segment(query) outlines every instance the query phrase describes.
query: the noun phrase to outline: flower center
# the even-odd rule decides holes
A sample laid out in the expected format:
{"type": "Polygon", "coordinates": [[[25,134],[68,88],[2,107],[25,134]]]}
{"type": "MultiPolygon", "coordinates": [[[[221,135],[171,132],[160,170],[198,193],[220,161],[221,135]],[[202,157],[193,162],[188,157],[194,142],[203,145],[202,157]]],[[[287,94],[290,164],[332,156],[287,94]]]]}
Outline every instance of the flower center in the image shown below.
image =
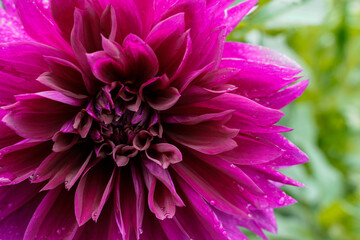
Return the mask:
{"type": "MultiPolygon", "coordinates": [[[[112,157],[119,167],[127,164],[130,158],[137,156],[141,152],[147,150],[153,142],[159,142],[162,134],[161,126],[159,122],[159,117],[158,112],[150,107],[142,101],[137,93],[132,91],[126,86],[118,82],[113,83],[104,87],[90,103],[87,108],[87,112],[93,119],[87,136],[95,145],[95,151],[98,158],[112,157]]],[[[81,135],[81,127],[89,123],[89,119],[79,119],[78,129],[81,135]]],[[[80,114],[78,118],[84,118],[84,114],[80,114]]]]}
{"type": "Polygon", "coordinates": [[[91,144],[98,159],[112,158],[119,167],[127,165],[131,158],[137,158],[151,160],[165,168],[182,160],[182,156],[179,149],[166,141],[163,137],[163,130],[160,120],[159,111],[150,106],[139,94],[130,87],[119,82],[113,82],[101,89],[95,97],[91,100],[86,108],[81,110],[72,120],[64,124],[62,128],[53,138],[54,143],[53,148],[54,152],[66,151],[76,144],[81,143],[91,144]]]}

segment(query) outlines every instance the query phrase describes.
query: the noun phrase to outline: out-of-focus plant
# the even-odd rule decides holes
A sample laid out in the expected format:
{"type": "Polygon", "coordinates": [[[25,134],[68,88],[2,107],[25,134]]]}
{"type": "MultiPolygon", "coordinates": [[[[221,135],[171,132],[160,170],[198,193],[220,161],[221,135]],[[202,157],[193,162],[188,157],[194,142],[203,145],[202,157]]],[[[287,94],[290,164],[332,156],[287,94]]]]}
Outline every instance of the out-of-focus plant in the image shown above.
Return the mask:
{"type": "Polygon", "coordinates": [[[360,239],[360,231],[359,227],[360,217],[360,64],[360,1],[356,0],[264,0],[259,2],[260,7],[229,36],[229,40],[250,42],[273,48],[290,56],[302,65],[305,69],[304,74],[310,78],[310,85],[305,94],[287,109],[287,116],[282,123],[295,129],[288,137],[309,155],[310,162],[304,166],[299,166],[289,170],[296,179],[305,183],[307,187],[303,189],[284,188],[299,200],[298,204],[277,211],[279,226],[279,235],[267,235],[272,239],[287,239],[291,240],[302,239],[316,239],[347,240],[360,239]]]}

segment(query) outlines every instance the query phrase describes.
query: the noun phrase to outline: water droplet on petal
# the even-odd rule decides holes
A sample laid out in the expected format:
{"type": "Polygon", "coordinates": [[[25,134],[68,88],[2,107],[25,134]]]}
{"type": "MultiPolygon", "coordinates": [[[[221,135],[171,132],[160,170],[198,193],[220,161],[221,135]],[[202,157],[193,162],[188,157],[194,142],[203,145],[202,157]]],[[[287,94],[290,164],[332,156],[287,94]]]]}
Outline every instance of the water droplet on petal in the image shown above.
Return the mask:
{"type": "Polygon", "coordinates": [[[231,168],[235,168],[237,167],[233,164],[231,164],[230,166],[231,168]]]}
{"type": "Polygon", "coordinates": [[[285,199],[286,198],[282,197],[278,200],[278,204],[283,205],[285,203],[285,199]]]}
{"type": "Polygon", "coordinates": [[[57,229],[56,233],[59,235],[61,235],[62,231],[62,229],[58,228],[60,229],[57,229]]]}
{"type": "Polygon", "coordinates": [[[209,203],[211,204],[209,205],[215,205],[216,202],[213,200],[212,199],[209,203]]]}
{"type": "Polygon", "coordinates": [[[254,217],[252,215],[252,214],[249,213],[247,216],[250,218],[254,217]]]}
{"type": "Polygon", "coordinates": [[[140,235],[143,233],[143,229],[141,228],[139,228],[138,231],[140,235]]]}

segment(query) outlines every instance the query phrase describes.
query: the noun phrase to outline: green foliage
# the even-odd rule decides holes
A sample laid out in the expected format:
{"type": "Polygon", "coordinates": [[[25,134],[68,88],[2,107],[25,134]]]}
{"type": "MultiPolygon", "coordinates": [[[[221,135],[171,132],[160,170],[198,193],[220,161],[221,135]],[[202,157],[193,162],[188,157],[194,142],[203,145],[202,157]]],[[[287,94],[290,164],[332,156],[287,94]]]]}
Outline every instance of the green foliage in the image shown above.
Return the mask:
{"type": "MultiPolygon", "coordinates": [[[[310,158],[310,162],[302,166],[297,166],[284,171],[297,180],[306,184],[306,188],[298,189],[291,187],[283,188],[300,202],[286,208],[277,210],[278,228],[278,235],[267,234],[270,239],[289,240],[305,239],[314,240],[323,239],[336,240],[340,239],[347,240],[360,239],[360,92],[360,1],[356,0],[277,0],[263,1],[259,0],[258,9],[246,18],[227,39],[233,41],[240,41],[262,45],[275,49],[291,57],[304,67],[304,75],[310,79],[310,85],[302,97],[285,109],[286,116],[280,124],[296,129],[285,135],[306,152],[310,158]]],[[[250,239],[259,239],[252,235],[250,239]]]]}

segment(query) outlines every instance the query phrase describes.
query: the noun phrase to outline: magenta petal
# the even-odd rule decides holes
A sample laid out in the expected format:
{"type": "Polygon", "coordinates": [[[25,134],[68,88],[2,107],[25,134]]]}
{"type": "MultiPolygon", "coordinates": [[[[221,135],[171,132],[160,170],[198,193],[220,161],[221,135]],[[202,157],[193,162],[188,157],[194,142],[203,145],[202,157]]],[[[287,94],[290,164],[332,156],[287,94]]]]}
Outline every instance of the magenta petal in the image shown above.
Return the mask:
{"type": "Polygon", "coordinates": [[[118,24],[119,37],[118,42],[120,42],[125,39],[128,35],[134,34],[138,36],[142,36],[143,27],[142,24],[141,17],[139,13],[138,9],[133,0],[120,1],[114,0],[108,0],[108,3],[112,5],[112,7],[114,7],[118,24]],[[123,24],[125,23],[132,23],[130,24],[123,24]]]}
{"type": "Polygon", "coordinates": [[[209,113],[201,114],[201,112],[197,110],[197,115],[190,115],[195,113],[194,109],[189,108],[193,111],[188,113],[189,115],[185,115],[186,113],[187,112],[182,112],[183,116],[179,115],[172,114],[171,116],[163,118],[165,122],[174,124],[175,123],[180,123],[186,125],[193,125],[212,120],[227,119],[231,116],[234,111],[233,110],[223,111],[224,112],[209,113]]]}
{"type": "Polygon", "coordinates": [[[132,178],[134,185],[135,194],[136,202],[136,211],[135,224],[134,228],[137,229],[136,234],[137,238],[140,238],[140,234],[141,234],[140,230],[142,227],[144,214],[145,204],[145,195],[143,183],[141,176],[141,174],[137,168],[132,165],[131,168],[132,178]]]}
{"type": "Polygon", "coordinates": [[[112,188],[114,172],[110,177],[107,175],[105,170],[109,170],[110,166],[105,166],[105,168],[97,167],[93,168],[82,177],[76,190],[75,199],[75,213],[77,222],[80,226],[84,224],[91,218],[93,218],[95,222],[98,218],[102,209],[110,194],[110,189],[112,188]]]}
{"type": "Polygon", "coordinates": [[[10,104],[14,102],[15,102],[15,95],[27,93],[32,92],[37,92],[41,91],[46,90],[46,87],[41,84],[36,83],[36,81],[31,81],[11,75],[6,73],[0,72],[0,105],[10,104]]]}
{"type": "Polygon", "coordinates": [[[150,46],[156,51],[157,48],[167,39],[173,37],[179,36],[183,33],[184,33],[185,28],[185,24],[184,13],[180,13],[175,15],[174,15],[160,22],[155,26],[152,29],[145,41],[150,46]]]}
{"type": "Polygon", "coordinates": [[[6,217],[15,212],[24,205],[36,196],[41,188],[41,184],[30,184],[27,180],[20,183],[12,186],[8,186],[0,187],[0,213],[1,211],[0,218],[0,222],[6,218],[6,217]],[[18,194],[21,190],[21,199],[18,194]]]}
{"type": "Polygon", "coordinates": [[[182,180],[178,181],[188,200],[187,205],[191,211],[195,212],[200,218],[200,223],[211,235],[213,239],[221,240],[222,239],[227,240],[230,238],[224,228],[222,223],[211,208],[198,193],[182,180]]]}
{"type": "Polygon", "coordinates": [[[166,143],[159,143],[157,144],[152,144],[150,148],[145,151],[147,157],[151,160],[163,167],[165,169],[171,164],[179,163],[182,159],[182,155],[179,149],[174,146],[174,145],[166,143]]]}
{"type": "Polygon", "coordinates": [[[107,239],[105,240],[121,239],[120,236],[119,230],[116,223],[113,208],[113,204],[107,204],[103,210],[101,215],[97,222],[89,222],[85,225],[79,228],[75,235],[71,240],[84,240],[82,239],[91,240],[107,239]]]}
{"type": "Polygon", "coordinates": [[[181,97],[178,89],[173,87],[169,87],[169,80],[165,74],[161,77],[152,79],[141,85],[139,92],[141,97],[153,108],[160,111],[166,110],[172,107],[181,97]]]}
{"type": "Polygon", "coordinates": [[[282,149],[275,145],[263,139],[259,139],[246,136],[238,135],[235,140],[238,146],[231,151],[225,152],[220,155],[223,158],[228,161],[236,164],[247,165],[259,164],[268,162],[280,157],[283,153],[282,149]]]}
{"type": "Polygon", "coordinates": [[[20,97],[19,102],[6,108],[10,112],[1,120],[21,136],[26,138],[47,140],[51,139],[54,134],[59,131],[62,125],[74,115],[77,109],[72,106],[48,99],[53,98],[59,101],[66,99],[66,97],[56,94],[54,95],[47,95],[47,99],[39,95],[29,95],[26,97],[20,97]]]}
{"type": "MultiPolygon", "coordinates": [[[[48,46],[33,42],[12,42],[14,43],[0,44],[0,55],[0,68],[2,72],[10,74],[16,77],[22,78],[30,81],[34,81],[38,76],[46,71],[48,71],[49,67],[47,62],[43,56],[50,56],[64,59],[68,61],[72,61],[70,57],[66,54],[58,50],[48,46]]],[[[39,82],[33,82],[34,86],[39,85],[39,82]]],[[[32,88],[29,88],[31,92],[32,88]]]]}
{"type": "MultiPolygon", "coordinates": [[[[153,213],[148,210],[148,211],[145,212],[144,217],[144,225],[142,229],[140,229],[141,233],[142,233],[141,238],[143,240],[151,240],[155,239],[164,240],[169,240],[169,239],[162,228],[160,224],[158,219],[155,217],[153,213]]],[[[161,221],[165,221],[167,220],[163,220],[161,221]]]]}
{"type": "Polygon", "coordinates": [[[209,156],[204,154],[196,153],[198,152],[193,152],[193,154],[205,163],[210,165],[214,167],[219,171],[223,173],[227,176],[231,178],[232,178],[238,185],[239,183],[241,188],[245,188],[255,193],[262,194],[263,194],[263,191],[256,184],[252,179],[251,177],[247,175],[247,174],[234,164],[231,164],[227,161],[226,161],[219,156],[209,156]]]}
{"type": "Polygon", "coordinates": [[[303,152],[296,146],[295,145],[280,134],[259,134],[259,136],[275,144],[279,147],[284,150],[282,156],[272,161],[271,165],[278,167],[286,167],[294,165],[306,163],[309,159],[304,152],[303,152]]]}
{"type": "Polygon", "coordinates": [[[248,238],[240,231],[239,226],[248,228],[249,229],[264,239],[268,239],[262,231],[260,227],[256,222],[252,221],[248,221],[247,219],[243,219],[232,215],[221,212],[214,209],[214,210],[219,218],[223,223],[225,229],[229,236],[235,239],[247,240],[248,238]]]}
{"type": "Polygon", "coordinates": [[[125,52],[129,58],[130,66],[131,69],[141,69],[141,73],[132,72],[134,79],[138,81],[137,84],[141,83],[145,80],[149,79],[153,77],[158,73],[159,67],[159,63],[157,58],[154,52],[148,44],[147,44],[141,39],[137,35],[129,34],[124,40],[123,45],[125,52]]]}
{"type": "Polygon", "coordinates": [[[260,99],[260,103],[267,107],[268,107],[276,109],[280,109],[284,107],[293,101],[301,95],[304,91],[308,85],[309,81],[310,80],[305,80],[296,83],[288,87],[269,96],[260,99]]]}
{"type": "Polygon", "coordinates": [[[64,39],[69,42],[70,40],[70,36],[71,32],[74,22],[74,12],[75,8],[80,1],[74,0],[68,1],[54,0],[50,0],[51,12],[53,18],[59,28],[64,39]]]}
{"type": "Polygon", "coordinates": [[[190,238],[184,229],[180,226],[179,225],[176,220],[172,219],[165,219],[161,221],[159,221],[159,225],[160,224],[162,229],[167,237],[167,239],[176,240],[190,239],[190,238]]]}
{"type": "Polygon", "coordinates": [[[47,156],[37,168],[34,173],[34,178],[33,176],[32,182],[41,182],[50,179],[49,182],[42,190],[51,189],[57,186],[65,181],[66,176],[72,169],[76,167],[76,164],[82,163],[87,156],[89,151],[86,146],[79,145],[77,148],[74,148],[67,151],[63,152],[56,153],[54,152],[47,156]]]}
{"type": "Polygon", "coordinates": [[[56,189],[49,191],[46,196],[39,205],[32,217],[25,233],[24,239],[33,239],[40,238],[59,239],[68,240],[72,239],[76,232],[78,227],[73,211],[73,202],[72,198],[74,193],[68,193],[61,186],[56,189]]]}
{"type": "Polygon", "coordinates": [[[111,40],[116,40],[118,31],[117,32],[118,27],[117,23],[116,14],[114,8],[110,5],[108,5],[104,11],[101,17],[100,22],[100,27],[102,34],[106,37],[111,40]]]}
{"type": "Polygon", "coordinates": [[[50,72],[44,72],[36,79],[43,84],[66,95],[77,98],[86,98],[87,91],[86,90],[85,83],[87,80],[87,78],[80,68],[71,62],[60,58],[52,57],[46,57],[45,59],[49,65],[50,72]]]}
{"type": "MultiPolygon", "coordinates": [[[[22,206],[6,218],[0,221],[0,238],[8,240],[24,240],[23,236],[29,222],[34,212],[42,200],[45,195],[40,193],[35,197],[22,205],[22,206]]],[[[18,191],[16,194],[18,198],[18,191]]]]}
{"type": "Polygon", "coordinates": [[[27,33],[33,38],[45,44],[69,51],[70,47],[66,41],[61,37],[52,19],[43,12],[41,8],[36,1],[24,0],[16,0],[15,5],[22,23],[27,33]]]}
{"type": "Polygon", "coordinates": [[[284,68],[288,68],[290,70],[283,69],[295,73],[302,69],[296,62],[281,54],[271,49],[265,47],[248,44],[237,42],[227,42],[226,41],[222,58],[236,58],[246,60],[250,60],[256,63],[263,63],[266,59],[266,63],[275,66],[284,68]]]}
{"type": "Polygon", "coordinates": [[[151,161],[144,161],[144,165],[149,171],[150,173],[144,172],[144,179],[147,187],[149,191],[148,200],[149,207],[151,211],[155,214],[157,218],[162,220],[166,218],[171,218],[175,215],[176,206],[185,206],[181,199],[176,192],[175,188],[167,170],[162,169],[161,167],[151,161]]]}
{"type": "MultiPolygon", "coordinates": [[[[72,170],[68,172],[65,178],[65,188],[67,189],[71,189],[72,187],[84,172],[85,169],[88,165],[93,156],[93,151],[91,148],[91,151],[86,158],[86,160],[82,162],[83,161],[78,161],[76,165],[70,169],[72,170]]],[[[86,152],[85,150],[84,152],[86,152]]]]}
{"type": "MultiPolygon", "coordinates": [[[[246,211],[248,211],[242,204],[241,202],[237,202],[232,196],[225,196],[229,199],[224,198],[221,193],[224,189],[220,189],[218,183],[216,187],[210,184],[190,166],[183,161],[180,163],[173,166],[174,169],[181,178],[185,181],[197,192],[206,200],[209,204],[214,206],[222,211],[229,213],[238,215],[246,218],[247,216],[246,211]],[[233,205],[235,201],[236,205],[233,205]]],[[[230,194],[229,190],[225,190],[228,191],[228,195],[230,194]]],[[[225,186],[222,184],[222,188],[225,186]]]]}
{"type": "Polygon", "coordinates": [[[231,109],[235,110],[232,121],[234,122],[233,126],[241,128],[241,124],[236,124],[236,120],[241,119],[246,119],[260,125],[268,125],[277,123],[284,114],[281,111],[265,107],[247,98],[237,95],[230,93],[225,93],[204,103],[200,103],[199,105],[204,107],[208,106],[215,109],[231,109]]]}
{"type": "Polygon", "coordinates": [[[187,126],[185,125],[177,124],[167,125],[167,135],[178,143],[193,149],[197,151],[211,155],[216,154],[234,149],[237,145],[235,141],[232,138],[236,136],[239,131],[235,129],[231,129],[217,123],[212,123],[206,122],[201,124],[187,126]]]}
{"type": "Polygon", "coordinates": [[[259,0],[250,0],[243,2],[234,6],[229,9],[226,10],[227,16],[225,19],[227,25],[227,29],[226,34],[227,35],[236,27],[246,14],[250,13],[249,12],[254,6],[258,1],[259,0]]]}
{"type": "Polygon", "coordinates": [[[27,140],[23,140],[23,141],[13,145],[4,148],[0,150],[0,155],[2,155],[0,160],[0,164],[2,167],[1,172],[5,170],[12,174],[14,177],[11,182],[8,182],[8,184],[16,184],[23,181],[31,176],[36,168],[38,167],[42,160],[46,158],[51,152],[51,142],[35,142],[27,140]]]}
{"type": "Polygon", "coordinates": [[[0,43],[8,42],[21,41],[26,41],[30,40],[30,39],[23,29],[21,28],[21,24],[19,20],[13,15],[8,14],[3,8],[0,8],[0,19],[2,20],[0,24],[0,43]]]}
{"type": "MultiPolygon", "coordinates": [[[[0,130],[1,134],[0,139],[0,148],[6,147],[21,141],[23,139],[17,135],[13,130],[8,127],[1,121],[0,122],[0,130]]],[[[5,111],[0,108],[0,119],[1,119],[7,114],[6,111],[5,111]]]]}
{"type": "Polygon", "coordinates": [[[122,76],[127,76],[128,73],[124,66],[126,66],[124,62],[118,61],[111,58],[104,52],[94,52],[96,53],[87,54],[87,58],[90,66],[95,77],[101,81],[107,84],[112,83],[110,82],[118,81],[121,77],[122,76]]]}
{"type": "Polygon", "coordinates": [[[302,70],[296,63],[283,55],[267,48],[241,43],[227,42],[229,43],[225,43],[222,61],[220,67],[234,67],[240,69],[240,71],[237,76],[232,79],[229,83],[233,84],[238,87],[238,92],[239,94],[253,98],[258,97],[264,97],[277,91],[297,80],[295,76],[301,72],[302,70]]]}

